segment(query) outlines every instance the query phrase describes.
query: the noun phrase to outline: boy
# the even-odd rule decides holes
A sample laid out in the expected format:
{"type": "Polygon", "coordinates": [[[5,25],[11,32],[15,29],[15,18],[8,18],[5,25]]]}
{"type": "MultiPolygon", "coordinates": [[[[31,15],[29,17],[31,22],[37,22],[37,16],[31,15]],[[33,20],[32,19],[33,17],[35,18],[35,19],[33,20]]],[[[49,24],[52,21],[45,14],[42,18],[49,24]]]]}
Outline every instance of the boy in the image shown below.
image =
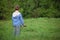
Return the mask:
{"type": "Polygon", "coordinates": [[[20,31],[20,27],[21,25],[25,26],[24,23],[24,19],[23,21],[22,14],[17,10],[19,10],[19,6],[16,6],[15,8],[15,12],[13,12],[12,16],[12,20],[14,28],[14,33],[16,36],[19,35],[20,31]]]}

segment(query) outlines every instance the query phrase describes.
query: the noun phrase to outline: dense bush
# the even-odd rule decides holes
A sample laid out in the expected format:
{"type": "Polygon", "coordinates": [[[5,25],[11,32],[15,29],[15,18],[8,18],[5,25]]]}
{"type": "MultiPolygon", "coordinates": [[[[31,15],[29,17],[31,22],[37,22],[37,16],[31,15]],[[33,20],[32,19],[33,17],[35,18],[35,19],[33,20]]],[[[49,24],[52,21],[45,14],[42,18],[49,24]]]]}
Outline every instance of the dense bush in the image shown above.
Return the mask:
{"type": "Polygon", "coordinates": [[[35,17],[33,18],[38,17],[60,17],[60,1],[58,0],[0,0],[0,19],[6,19],[10,19],[12,14],[14,10],[14,6],[18,4],[20,6],[20,10],[19,10],[23,15],[25,18],[35,17]],[[9,17],[10,18],[8,18],[8,17],[9,17]]]}

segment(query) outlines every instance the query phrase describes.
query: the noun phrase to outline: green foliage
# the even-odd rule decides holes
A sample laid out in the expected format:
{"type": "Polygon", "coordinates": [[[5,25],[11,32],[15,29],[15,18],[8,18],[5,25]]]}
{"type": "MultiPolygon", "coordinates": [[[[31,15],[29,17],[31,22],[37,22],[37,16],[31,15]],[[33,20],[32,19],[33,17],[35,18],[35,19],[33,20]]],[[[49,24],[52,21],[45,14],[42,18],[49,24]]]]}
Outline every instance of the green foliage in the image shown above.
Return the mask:
{"type": "Polygon", "coordinates": [[[58,0],[0,0],[0,19],[6,19],[10,19],[12,14],[15,10],[15,8],[14,10],[15,5],[19,5],[20,6],[20,10],[19,10],[23,15],[25,18],[28,17],[26,18],[35,17],[33,18],[38,17],[60,17],[60,1],[58,0]],[[9,17],[10,18],[8,18],[8,17],[9,17]]]}

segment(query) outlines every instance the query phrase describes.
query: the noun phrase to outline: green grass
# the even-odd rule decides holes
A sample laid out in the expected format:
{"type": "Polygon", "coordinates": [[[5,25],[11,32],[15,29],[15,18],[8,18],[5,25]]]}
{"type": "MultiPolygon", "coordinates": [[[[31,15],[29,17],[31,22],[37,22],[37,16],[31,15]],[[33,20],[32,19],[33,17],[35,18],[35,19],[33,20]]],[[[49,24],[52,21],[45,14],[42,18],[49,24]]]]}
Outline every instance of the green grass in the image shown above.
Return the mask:
{"type": "Polygon", "coordinates": [[[32,18],[30,19],[26,19],[24,20],[26,25],[28,26],[26,27],[21,27],[21,32],[19,37],[18,38],[14,37],[12,33],[13,31],[12,21],[11,20],[5,21],[0,21],[0,27],[1,25],[0,30],[0,34],[1,32],[0,37],[2,34],[1,40],[60,40],[60,18],[32,18]]]}

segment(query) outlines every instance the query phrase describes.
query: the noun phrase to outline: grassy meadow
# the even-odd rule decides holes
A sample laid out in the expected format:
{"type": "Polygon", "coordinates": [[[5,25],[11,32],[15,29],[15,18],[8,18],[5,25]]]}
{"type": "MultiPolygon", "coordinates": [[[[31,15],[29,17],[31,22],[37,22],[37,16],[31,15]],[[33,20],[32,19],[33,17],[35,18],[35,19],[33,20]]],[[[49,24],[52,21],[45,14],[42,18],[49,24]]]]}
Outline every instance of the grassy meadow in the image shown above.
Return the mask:
{"type": "Polygon", "coordinates": [[[25,23],[27,27],[21,27],[20,32],[21,30],[19,37],[17,37],[13,36],[13,29],[14,27],[12,25],[12,20],[5,20],[7,21],[0,20],[0,40],[60,40],[60,18],[31,18],[27,19],[24,19],[25,23]]]}

